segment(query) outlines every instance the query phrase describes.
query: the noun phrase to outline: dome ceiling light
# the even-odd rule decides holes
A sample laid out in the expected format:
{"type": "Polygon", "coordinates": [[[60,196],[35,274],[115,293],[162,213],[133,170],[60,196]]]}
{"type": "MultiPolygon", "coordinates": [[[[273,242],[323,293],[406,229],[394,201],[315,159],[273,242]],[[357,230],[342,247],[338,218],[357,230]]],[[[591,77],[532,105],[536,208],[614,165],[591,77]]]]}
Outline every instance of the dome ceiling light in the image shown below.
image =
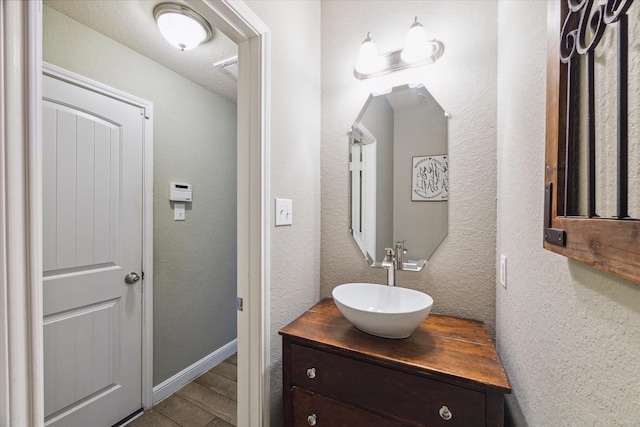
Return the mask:
{"type": "Polygon", "coordinates": [[[155,7],[153,13],[157,24],[163,37],[172,45],[182,50],[190,50],[212,39],[214,31],[210,24],[199,14],[186,6],[172,3],[164,3],[155,7]]]}

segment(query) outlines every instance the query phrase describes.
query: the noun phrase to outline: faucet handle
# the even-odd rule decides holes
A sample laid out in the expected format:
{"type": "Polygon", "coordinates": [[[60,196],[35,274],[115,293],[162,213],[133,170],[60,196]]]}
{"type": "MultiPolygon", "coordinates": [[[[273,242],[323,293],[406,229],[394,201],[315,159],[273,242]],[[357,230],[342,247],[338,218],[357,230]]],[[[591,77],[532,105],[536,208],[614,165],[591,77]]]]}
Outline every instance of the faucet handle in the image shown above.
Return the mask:
{"type": "Polygon", "coordinates": [[[385,248],[385,254],[386,254],[384,259],[382,262],[382,267],[385,268],[389,268],[394,269],[395,252],[393,248],[385,248]]]}

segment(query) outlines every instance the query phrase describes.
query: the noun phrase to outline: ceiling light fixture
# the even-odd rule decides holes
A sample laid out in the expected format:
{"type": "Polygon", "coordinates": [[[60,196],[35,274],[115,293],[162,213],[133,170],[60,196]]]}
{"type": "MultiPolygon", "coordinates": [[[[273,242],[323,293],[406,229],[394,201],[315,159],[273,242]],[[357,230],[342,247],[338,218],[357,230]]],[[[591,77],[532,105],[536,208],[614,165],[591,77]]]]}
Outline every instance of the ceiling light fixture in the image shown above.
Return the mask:
{"type": "Polygon", "coordinates": [[[384,54],[379,55],[371,37],[371,33],[368,33],[360,48],[360,54],[354,70],[355,77],[362,80],[363,79],[385,75],[395,71],[424,65],[433,63],[442,56],[444,49],[443,43],[437,40],[428,40],[424,28],[415,16],[415,20],[405,38],[405,46],[401,49],[384,54]]]}
{"type": "Polygon", "coordinates": [[[189,50],[211,39],[214,35],[214,31],[208,22],[198,13],[183,5],[168,3],[157,5],[153,12],[157,24],[163,37],[172,45],[182,50],[189,50]]]}

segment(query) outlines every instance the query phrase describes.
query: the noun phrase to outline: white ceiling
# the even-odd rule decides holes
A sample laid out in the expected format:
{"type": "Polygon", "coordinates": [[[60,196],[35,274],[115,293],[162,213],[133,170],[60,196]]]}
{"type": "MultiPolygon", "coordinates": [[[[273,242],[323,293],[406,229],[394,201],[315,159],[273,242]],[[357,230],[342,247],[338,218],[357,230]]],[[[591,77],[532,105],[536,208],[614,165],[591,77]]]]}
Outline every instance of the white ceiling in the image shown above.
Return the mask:
{"type": "MultiPolygon", "coordinates": [[[[212,40],[189,51],[180,51],[165,41],[157,28],[153,15],[153,9],[158,4],[167,2],[162,0],[93,0],[89,1],[67,0],[44,0],[46,5],[149,58],[232,102],[237,103],[236,82],[214,67],[213,64],[237,55],[237,45],[217,29],[212,40]]],[[[179,0],[170,0],[174,3],[184,3],[179,0]]]]}

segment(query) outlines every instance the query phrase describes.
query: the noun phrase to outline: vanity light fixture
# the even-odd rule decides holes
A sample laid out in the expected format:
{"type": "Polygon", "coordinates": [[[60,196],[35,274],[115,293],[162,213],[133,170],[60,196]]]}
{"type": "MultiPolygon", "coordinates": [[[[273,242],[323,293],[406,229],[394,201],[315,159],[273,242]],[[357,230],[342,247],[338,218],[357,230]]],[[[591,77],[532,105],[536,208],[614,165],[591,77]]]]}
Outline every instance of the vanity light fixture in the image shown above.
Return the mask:
{"type": "Polygon", "coordinates": [[[172,45],[182,50],[190,50],[201,44],[206,42],[213,37],[214,31],[209,23],[199,14],[186,6],[172,3],[164,3],[156,6],[153,12],[156,22],[163,37],[172,45]]]}
{"type": "Polygon", "coordinates": [[[368,33],[360,48],[360,54],[354,70],[355,77],[362,80],[363,79],[385,75],[395,71],[429,64],[434,62],[442,56],[444,49],[443,43],[437,40],[428,40],[424,28],[415,16],[415,20],[406,36],[404,48],[384,54],[379,55],[370,33],[368,33]]]}

